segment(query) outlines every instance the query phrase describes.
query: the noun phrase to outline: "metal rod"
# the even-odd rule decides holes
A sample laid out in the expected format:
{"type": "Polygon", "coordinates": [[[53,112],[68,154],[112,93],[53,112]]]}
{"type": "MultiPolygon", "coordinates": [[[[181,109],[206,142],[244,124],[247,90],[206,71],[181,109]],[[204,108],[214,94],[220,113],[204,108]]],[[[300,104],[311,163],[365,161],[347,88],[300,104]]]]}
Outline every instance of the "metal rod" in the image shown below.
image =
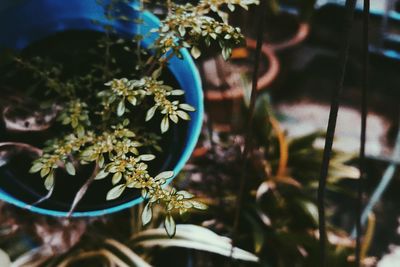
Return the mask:
{"type": "MultiPolygon", "coordinates": [[[[364,209],[361,215],[361,225],[364,226],[367,221],[369,215],[382,196],[384,192],[390,183],[397,169],[397,163],[391,163],[386,169],[380,182],[376,188],[367,204],[364,209]]],[[[399,126],[394,149],[392,153],[392,158],[396,161],[400,159],[400,126],[399,126]]],[[[352,238],[356,238],[356,229],[353,229],[351,236],[352,238]]]]}
{"type": "Polygon", "coordinates": [[[368,73],[369,75],[369,20],[370,4],[370,0],[364,0],[363,11],[363,56],[362,92],[361,101],[361,128],[360,141],[359,164],[360,176],[358,181],[357,190],[357,204],[356,239],[356,248],[355,250],[356,266],[361,267],[361,244],[362,228],[361,219],[362,203],[363,187],[366,176],[365,150],[366,142],[367,113],[368,112],[367,101],[367,93],[369,86],[368,73]]]}
{"type": "MultiPolygon", "coordinates": [[[[245,142],[243,151],[242,156],[242,168],[240,176],[240,183],[238,191],[238,195],[236,203],[236,207],[234,217],[232,235],[231,233],[232,240],[232,244],[231,255],[232,257],[233,249],[237,241],[237,233],[239,228],[241,208],[242,208],[242,201],[246,183],[246,172],[248,160],[252,145],[252,139],[254,123],[254,112],[257,95],[257,90],[258,72],[261,58],[262,46],[263,42],[264,24],[267,9],[266,4],[266,0],[261,0],[260,5],[258,11],[258,16],[257,41],[256,45],[254,66],[252,80],[252,84],[250,102],[248,119],[245,137],[245,142]]],[[[233,263],[233,258],[231,257],[232,261],[230,262],[233,263]]]]}
{"type": "Polygon", "coordinates": [[[346,12],[344,20],[344,41],[339,53],[339,61],[340,65],[338,72],[337,83],[333,91],[331,99],[331,105],[328,123],[322,162],[318,188],[318,203],[319,225],[319,231],[320,267],[325,267],[327,263],[326,258],[326,224],[324,200],[325,200],[326,183],[331,155],[339,106],[339,101],[343,86],[345,74],[349,48],[350,31],[353,23],[356,0],[346,0],[346,12]]]}

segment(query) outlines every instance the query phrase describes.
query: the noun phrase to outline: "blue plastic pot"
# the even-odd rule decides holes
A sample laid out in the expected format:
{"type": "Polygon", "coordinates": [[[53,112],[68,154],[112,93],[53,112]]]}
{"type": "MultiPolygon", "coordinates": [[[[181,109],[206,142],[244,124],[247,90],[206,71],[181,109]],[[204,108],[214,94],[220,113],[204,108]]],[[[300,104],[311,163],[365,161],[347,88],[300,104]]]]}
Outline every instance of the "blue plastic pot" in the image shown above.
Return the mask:
{"type": "MultiPolygon", "coordinates": [[[[96,20],[105,25],[110,23],[121,36],[133,36],[140,30],[141,34],[147,33],[159,24],[159,20],[153,15],[147,12],[142,13],[143,24],[139,26],[124,22],[111,22],[105,19],[103,8],[96,4],[96,0],[25,0],[10,4],[4,9],[0,11],[0,47],[21,50],[33,43],[56,33],[69,30],[82,30],[103,31],[102,27],[91,22],[96,20]]],[[[203,111],[203,98],[200,78],[195,65],[189,53],[183,49],[183,59],[174,58],[170,61],[169,69],[185,93],[186,102],[195,107],[196,111],[191,114],[191,120],[184,131],[184,138],[175,138],[173,142],[178,142],[183,149],[176,151],[172,150],[173,160],[169,161],[163,169],[173,170],[176,174],[181,170],[194,148],[201,130],[203,111]]],[[[25,209],[30,203],[26,203],[26,194],[31,194],[26,189],[26,185],[21,184],[19,177],[7,177],[7,170],[2,170],[0,174],[0,199],[25,209]]],[[[141,197],[127,197],[114,203],[106,201],[105,198],[92,207],[88,206],[83,208],[78,206],[72,216],[76,217],[87,216],[97,216],[116,212],[130,207],[143,201],[141,197]]],[[[50,198],[45,205],[29,208],[34,212],[55,216],[66,216],[69,208],[60,208],[53,204],[50,198]]],[[[148,47],[156,37],[155,33],[146,36],[142,43],[143,47],[148,47]]],[[[124,6],[124,10],[131,16],[135,17],[139,13],[130,6],[124,6]]],[[[170,143],[172,147],[179,147],[176,143],[170,143]]],[[[41,179],[37,177],[38,182],[42,183],[41,179]]],[[[74,176],[69,178],[73,180],[74,176]]]]}

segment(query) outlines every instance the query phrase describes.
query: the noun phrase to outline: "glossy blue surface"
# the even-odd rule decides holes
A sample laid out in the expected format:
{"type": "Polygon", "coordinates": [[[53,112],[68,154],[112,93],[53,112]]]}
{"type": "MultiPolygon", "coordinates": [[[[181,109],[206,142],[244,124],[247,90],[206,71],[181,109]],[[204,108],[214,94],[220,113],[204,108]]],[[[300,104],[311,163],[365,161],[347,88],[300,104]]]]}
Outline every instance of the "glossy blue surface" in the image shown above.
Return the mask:
{"type": "MultiPolygon", "coordinates": [[[[93,23],[92,20],[96,20],[104,24],[110,24],[122,35],[131,36],[140,32],[146,36],[141,45],[148,47],[157,36],[153,34],[146,34],[159,24],[159,20],[153,15],[147,12],[143,13],[144,24],[139,27],[128,23],[111,23],[105,19],[102,8],[96,4],[96,0],[28,0],[19,2],[0,12],[0,46],[20,50],[26,47],[32,42],[37,41],[55,33],[67,30],[89,30],[102,31],[102,27],[93,23]]],[[[185,143],[184,148],[175,166],[170,166],[176,174],[182,169],[185,163],[189,158],[196,144],[202,126],[203,108],[203,96],[201,86],[201,80],[196,67],[188,51],[182,49],[183,59],[171,58],[169,68],[185,92],[186,102],[195,107],[196,111],[191,114],[191,120],[188,125],[186,139],[181,141],[185,143]]],[[[101,210],[91,210],[73,213],[73,217],[92,216],[98,216],[119,211],[144,201],[140,198],[133,200],[117,206],[101,210]]],[[[25,203],[19,200],[17,196],[12,196],[0,188],[0,199],[25,209],[29,203],[25,203]]],[[[66,216],[68,212],[33,207],[29,207],[32,211],[43,214],[55,216],[66,216]]],[[[124,11],[130,16],[137,16],[138,12],[129,6],[125,6],[124,11]]]]}

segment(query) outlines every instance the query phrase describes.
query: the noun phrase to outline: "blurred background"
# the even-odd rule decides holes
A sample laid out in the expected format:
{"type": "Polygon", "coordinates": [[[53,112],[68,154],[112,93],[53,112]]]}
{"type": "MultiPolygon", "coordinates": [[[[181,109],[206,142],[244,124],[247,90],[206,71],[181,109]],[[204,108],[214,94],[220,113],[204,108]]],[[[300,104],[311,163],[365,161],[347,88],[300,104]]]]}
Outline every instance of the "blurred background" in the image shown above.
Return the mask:
{"type": "MultiPolygon", "coordinates": [[[[238,225],[235,230],[235,211],[243,164],[241,156],[247,132],[251,81],[255,57],[258,6],[252,6],[249,10],[237,9],[229,18],[230,23],[241,28],[247,44],[232,50],[232,58],[227,61],[210,47],[196,62],[202,79],[205,98],[205,119],[200,139],[190,160],[174,182],[176,187],[195,193],[209,208],[205,211],[197,211],[177,223],[184,224],[176,238],[179,242],[168,239],[158,227],[162,224],[161,215],[155,214],[151,225],[143,228],[139,219],[143,206],[139,205],[119,213],[91,219],[62,219],[33,214],[5,203],[0,203],[0,266],[151,266],[240,266],[318,266],[318,216],[316,194],[332,91],[337,84],[338,52],[344,40],[344,1],[324,0],[268,0],[264,27],[262,53],[258,78],[258,95],[255,111],[254,143],[245,175],[246,179],[238,225]],[[238,248],[232,261],[228,236],[238,248]]],[[[371,1],[369,54],[370,58],[366,152],[367,172],[363,187],[363,235],[362,258],[363,266],[393,267],[400,266],[400,173],[397,167],[400,162],[400,1],[396,0],[371,1]]],[[[354,232],[357,204],[358,154],[360,142],[362,69],[362,1],[357,1],[354,24],[351,30],[349,55],[336,131],[333,156],[328,179],[326,204],[328,220],[329,266],[354,266],[354,232]]],[[[161,17],[166,13],[155,3],[149,3],[155,14],[161,17]]],[[[0,1],[0,10],[4,9],[20,1],[0,1]]],[[[0,168],[5,155],[6,151],[0,151],[0,168]]]]}

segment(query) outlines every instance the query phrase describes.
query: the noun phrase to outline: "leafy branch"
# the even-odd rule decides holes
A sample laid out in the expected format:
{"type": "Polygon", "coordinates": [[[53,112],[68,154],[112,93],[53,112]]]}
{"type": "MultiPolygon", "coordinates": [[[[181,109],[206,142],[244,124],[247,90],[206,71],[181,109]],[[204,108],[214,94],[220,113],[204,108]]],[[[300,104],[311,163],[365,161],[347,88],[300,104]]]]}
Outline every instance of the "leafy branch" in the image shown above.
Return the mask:
{"type": "MultiPolygon", "coordinates": [[[[159,35],[150,47],[152,56],[140,44],[145,36],[139,33],[130,40],[113,37],[115,29],[108,25],[103,25],[105,36],[99,40],[98,47],[105,56],[100,64],[94,61],[89,72],[76,75],[65,80],[62,65],[49,66],[38,59],[38,64],[17,60],[20,65],[32,72],[50,93],[45,95],[50,102],[56,97],[59,110],[57,120],[60,124],[60,136],[48,142],[43,155],[34,161],[30,172],[39,174],[44,180],[45,188],[51,193],[54,187],[56,171],[63,168],[70,176],[79,173],[80,166],[86,164],[95,164],[94,173],[85,185],[77,194],[71,208],[71,213],[92,181],[108,178],[112,185],[106,196],[107,201],[119,198],[128,189],[139,190],[147,203],[142,214],[142,225],[148,224],[152,218],[154,205],[161,205],[165,211],[164,225],[169,236],[175,235],[175,221],[172,215],[176,213],[183,214],[192,209],[206,209],[205,205],[195,200],[193,195],[187,191],[165,188],[166,182],[174,176],[173,171],[165,171],[153,175],[149,165],[163,149],[158,142],[164,138],[158,133],[153,133],[148,126],[150,120],[160,119],[160,130],[162,135],[170,129],[171,125],[190,120],[190,114],[196,109],[184,101],[184,91],[166,84],[162,78],[162,73],[169,60],[174,56],[181,58],[180,48],[188,48],[194,58],[200,57],[202,47],[208,47],[215,43],[219,46],[225,59],[229,58],[233,47],[242,44],[243,38],[240,29],[230,26],[227,22],[226,8],[233,11],[237,5],[247,9],[248,5],[257,4],[258,0],[202,0],[196,5],[187,4],[181,5],[169,1],[165,3],[168,13],[161,23],[159,28],[152,30],[159,35]],[[136,59],[131,69],[134,73],[123,73],[118,66],[120,60],[112,51],[121,48],[127,53],[132,52],[136,59]],[[214,13],[220,16],[215,18],[214,13]]],[[[119,3],[130,4],[125,0],[114,0],[107,4],[99,1],[103,6],[106,19],[112,20],[137,23],[140,27],[143,22],[142,17],[130,18],[119,9],[119,3]]],[[[140,1],[139,6],[133,7],[142,12],[145,8],[144,1],[140,1]]]]}

